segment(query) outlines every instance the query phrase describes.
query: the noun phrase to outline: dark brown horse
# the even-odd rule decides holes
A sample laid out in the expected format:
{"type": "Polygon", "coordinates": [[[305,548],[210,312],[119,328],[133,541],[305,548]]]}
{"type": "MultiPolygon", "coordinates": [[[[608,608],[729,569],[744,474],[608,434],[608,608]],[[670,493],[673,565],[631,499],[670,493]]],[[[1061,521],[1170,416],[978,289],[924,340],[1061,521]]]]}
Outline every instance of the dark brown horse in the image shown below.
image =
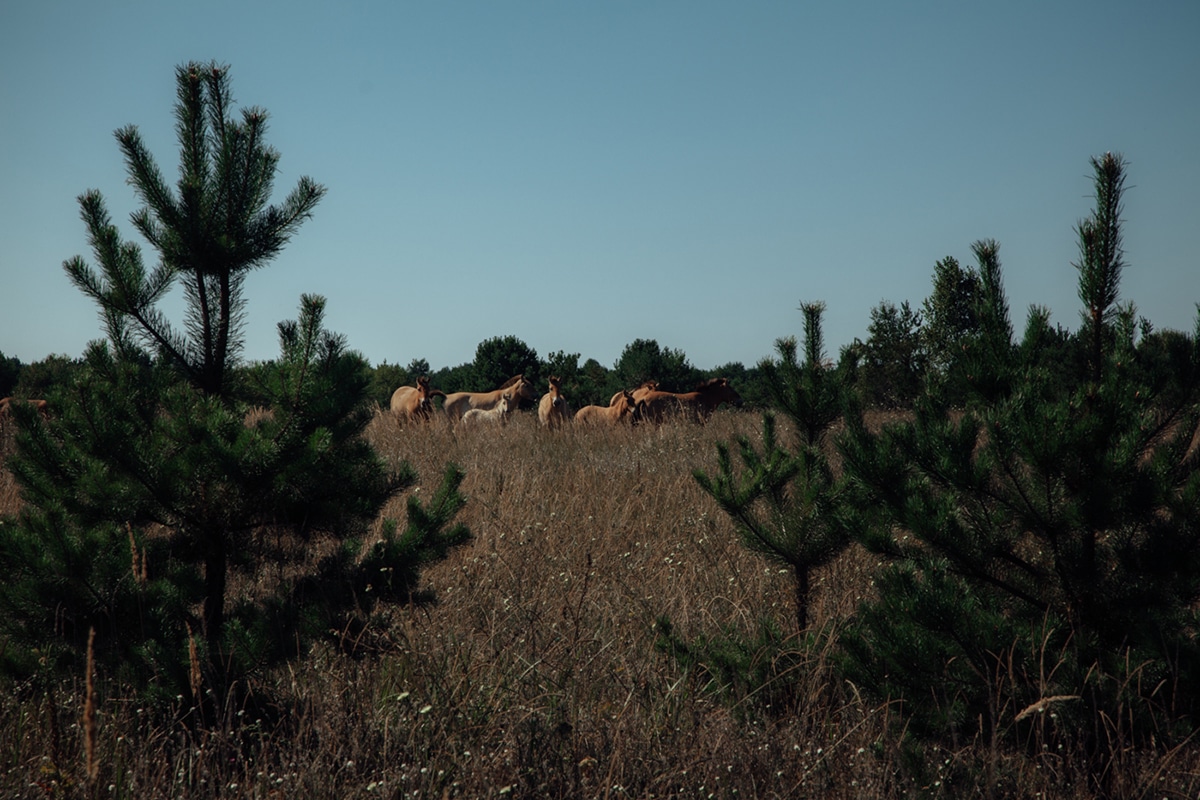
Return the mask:
{"type": "Polygon", "coordinates": [[[676,393],[657,390],[649,390],[637,401],[639,418],[654,422],[662,422],[674,417],[681,416],[695,421],[706,422],[720,405],[727,404],[739,407],[743,404],[742,398],[730,384],[727,378],[721,377],[702,382],[692,392],[676,393]]]}

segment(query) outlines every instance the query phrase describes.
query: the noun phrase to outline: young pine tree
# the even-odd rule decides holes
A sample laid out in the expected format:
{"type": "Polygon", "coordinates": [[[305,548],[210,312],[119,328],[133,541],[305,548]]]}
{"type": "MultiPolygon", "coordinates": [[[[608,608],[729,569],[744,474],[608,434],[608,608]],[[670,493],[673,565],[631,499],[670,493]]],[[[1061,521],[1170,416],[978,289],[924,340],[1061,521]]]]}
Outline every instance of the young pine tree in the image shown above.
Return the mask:
{"type": "Polygon", "coordinates": [[[733,520],[745,546],[792,570],[797,631],[803,633],[810,628],[809,610],[813,572],[833,560],[851,542],[839,514],[839,489],[824,448],[829,428],[841,413],[840,395],[834,374],[824,363],[820,302],[803,304],[805,339],[803,363],[797,361],[797,342],[793,337],[777,340],[778,361],[767,359],[758,365],[774,405],[790,419],[797,433],[793,451],[779,443],[774,413],[764,413],[761,447],[756,449],[746,436],[736,440],[742,468],[735,468],[728,444],[718,443],[718,471],[711,476],[697,469],[695,478],[733,520]]]}
{"type": "Polygon", "coordinates": [[[390,472],[361,435],[368,420],[369,371],[363,358],[323,327],[324,299],[304,295],[298,319],[279,324],[281,358],[253,372],[239,369],[246,274],[273,258],[309,215],[325,189],[304,177],[280,206],[268,205],[279,155],[264,142],[266,114],[252,107],[234,119],[226,67],[191,63],[178,68],[176,114],[181,163],[179,184],[172,192],[133,126],[117,132],[132,184],[145,206],[133,215],[134,226],[160,254],[158,264],[147,273],[138,245],[122,240],[97,191],[79,198],[99,272],[77,256],[64,265],[73,282],[99,305],[108,340],[89,345],[81,374],[54,397],[55,418],[47,424],[24,414],[17,453],[9,462],[27,502],[18,523],[0,526],[0,622],[9,666],[28,666],[39,656],[67,663],[80,659],[91,628],[99,661],[137,685],[169,693],[215,689],[215,696],[261,667],[303,652],[314,639],[367,617],[376,599],[408,600],[416,589],[419,568],[468,538],[466,529],[450,524],[461,504],[459,470],[449,467],[440,490],[426,508],[410,502],[408,527],[402,534],[387,522],[382,541],[364,552],[362,539],[386,502],[415,481],[409,467],[390,472]],[[175,328],[157,307],[160,299],[175,285],[183,286],[187,307],[183,329],[175,328]]]}
{"type": "Polygon", "coordinates": [[[1110,742],[1172,741],[1200,706],[1200,660],[1194,607],[1200,596],[1200,463],[1190,443],[1198,421],[1200,351],[1193,336],[1172,345],[1171,363],[1183,373],[1170,392],[1150,391],[1140,361],[1132,308],[1116,306],[1121,269],[1120,204],[1125,162],[1112,154],[1093,160],[1097,205],[1094,215],[1079,225],[1081,257],[1078,267],[1090,372],[1085,380],[1066,387],[1040,351],[1051,345],[1045,313],[1035,309],[1021,347],[1006,345],[1007,318],[996,261],[987,295],[994,306],[980,320],[989,325],[974,363],[974,391],[961,414],[931,395],[918,402],[913,420],[873,434],[856,418],[840,442],[848,474],[860,493],[853,507],[877,509],[882,518],[862,521],[867,545],[890,560],[877,582],[878,598],[865,604],[844,642],[850,679],[881,697],[901,700],[911,730],[937,736],[1030,736],[1034,731],[1103,759],[1110,742]],[[1020,713],[1054,703],[1055,715],[1020,713]]]}
{"type": "Polygon", "coordinates": [[[714,476],[697,469],[693,477],[732,519],[744,546],[791,571],[795,627],[793,635],[786,634],[773,619],[763,618],[755,632],[748,634],[729,630],[684,641],[667,618],[658,620],[658,646],[685,669],[696,670],[742,714],[759,707],[774,714],[787,713],[797,705],[796,677],[803,673],[804,653],[789,642],[812,642],[810,613],[813,573],[832,561],[850,542],[839,511],[839,488],[824,449],[831,424],[840,414],[840,389],[834,372],[825,364],[821,328],[822,303],[803,303],[805,335],[803,363],[798,360],[796,338],[782,338],[775,343],[780,360],[764,359],[758,368],[773,404],[788,417],[796,432],[792,450],[780,443],[774,411],[764,412],[761,444],[757,447],[744,435],[736,439],[741,465],[735,467],[728,443],[718,443],[718,468],[714,476]]]}
{"type": "Polygon", "coordinates": [[[993,239],[975,241],[971,246],[979,267],[963,269],[954,258],[946,258],[935,265],[933,292],[924,302],[920,334],[928,360],[926,390],[945,394],[948,401],[962,406],[969,396],[997,391],[1002,388],[980,383],[1009,373],[1006,367],[996,368],[1011,358],[1012,332],[1002,285],[998,243],[993,239]]]}

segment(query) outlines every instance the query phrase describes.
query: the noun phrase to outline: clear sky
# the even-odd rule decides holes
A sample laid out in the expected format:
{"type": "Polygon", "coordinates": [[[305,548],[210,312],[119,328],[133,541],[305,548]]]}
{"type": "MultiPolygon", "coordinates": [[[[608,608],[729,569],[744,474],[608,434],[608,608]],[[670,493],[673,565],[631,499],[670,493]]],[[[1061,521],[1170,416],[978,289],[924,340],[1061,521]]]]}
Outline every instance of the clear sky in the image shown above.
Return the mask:
{"type": "Polygon", "coordinates": [[[612,367],[626,345],[641,337],[684,352],[695,367],[758,363],[781,336],[801,334],[800,302],[823,300],[828,354],[865,335],[871,309],[882,300],[919,304],[930,292],[934,262],[948,255],[972,265],[971,242],[996,238],[1018,336],[1030,304],[1046,305],[1056,323],[1078,328],[1075,224],[1092,209],[1089,157],[1115,150],[1129,161],[1122,296],[1160,328],[1194,329],[1200,281],[1200,2],[1069,0],[1062,2],[707,2],[524,2],[226,2],[14,0],[0,8],[0,351],[28,363],[55,353],[76,356],[103,331],[95,308],[68,280],[60,265],[76,254],[94,264],[75,198],[89,188],[100,189],[126,237],[136,237],[127,217],[137,206],[112,131],[135,123],[170,181],[179,164],[173,127],[174,67],[189,60],[226,62],[237,103],[270,111],[269,142],[282,153],[276,201],[308,174],[329,192],[282,255],[248,279],[247,358],[277,356],[276,322],[295,317],[302,292],[328,297],[327,325],[375,364],[425,358],[434,369],[472,361],[477,343],[496,336],[516,335],[543,356],[562,350],[612,367]]]}

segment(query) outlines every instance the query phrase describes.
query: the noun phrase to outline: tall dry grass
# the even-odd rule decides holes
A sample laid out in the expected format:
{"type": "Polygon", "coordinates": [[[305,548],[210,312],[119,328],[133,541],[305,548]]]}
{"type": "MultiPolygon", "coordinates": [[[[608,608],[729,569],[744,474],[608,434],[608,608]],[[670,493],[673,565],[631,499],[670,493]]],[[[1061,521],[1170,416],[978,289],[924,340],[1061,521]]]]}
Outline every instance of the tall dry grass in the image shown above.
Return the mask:
{"type": "MultiPolygon", "coordinates": [[[[252,719],[231,709],[228,718],[199,730],[139,708],[132,695],[96,674],[93,753],[99,776],[88,781],[84,734],[85,676],[68,685],[20,686],[0,703],[0,792],[3,796],[440,798],[760,797],[887,798],[910,796],[1090,797],[1089,782],[1068,753],[1011,752],[993,742],[918,751],[901,745],[893,707],[863,697],[836,675],[831,657],[835,632],[871,585],[873,559],[854,550],[820,574],[814,599],[815,647],[762,653],[787,665],[785,707],[767,708],[752,699],[733,703],[655,648],[655,622],[665,614],[685,639],[737,630],[751,637],[765,618],[785,630],[794,618],[788,575],[740,547],[729,521],[696,486],[693,468],[715,469],[715,442],[743,432],[757,439],[758,415],[720,413],[707,425],[545,431],[525,412],[503,428],[462,432],[438,423],[401,428],[388,414],[378,415],[366,433],[387,460],[409,462],[419,470],[418,495],[433,492],[448,460],[466,468],[464,521],[475,539],[424,574],[441,601],[434,606],[398,609],[365,632],[355,659],[317,648],[302,662],[263,678],[263,686],[290,710],[278,720],[252,719]]],[[[1193,797],[1198,784],[1195,750],[1130,756],[1121,764],[1129,796],[1193,797]]],[[[403,518],[402,497],[384,513],[403,518]]]]}

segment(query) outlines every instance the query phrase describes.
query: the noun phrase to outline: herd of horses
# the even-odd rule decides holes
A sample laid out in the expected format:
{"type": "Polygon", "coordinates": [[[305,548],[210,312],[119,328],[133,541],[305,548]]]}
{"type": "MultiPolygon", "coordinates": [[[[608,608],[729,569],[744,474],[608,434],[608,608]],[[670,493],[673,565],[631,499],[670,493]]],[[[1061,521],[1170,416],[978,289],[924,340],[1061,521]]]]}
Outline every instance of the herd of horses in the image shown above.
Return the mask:
{"type": "MultiPolygon", "coordinates": [[[[613,395],[608,406],[586,405],[573,412],[557,376],[550,376],[547,391],[539,397],[533,382],[523,375],[517,375],[492,392],[446,392],[431,388],[428,377],[421,376],[414,386],[401,386],[391,395],[390,412],[400,422],[428,421],[439,416],[468,427],[504,424],[510,414],[522,407],[536,404],[538,420],[542,426],[553,429],[573,424],[598,425],[635,424],[639,422],[661,423],[673,418],[683,418],[704,423],[723,403],[741,408],[743,400],[726,378],[714,378],[700,383],[693,391],[678,393],[661,390],[657,381],[648,381],[633,390],[621,390],[613,395]],[[433,400],[438,397],[443,398],[440,407],[433,400]]],[[[12,416],[13,405],[23,402],[34,406],[44,418],[50,417],[47,401],[39,399],[21,400],[5,396],[0,401],[0,423],[12,416]]]]}
{"type": "Polygon", "coordinates": [[[570,424],[603,425],[635,424],[640,422],[661,423],[678,417],[704,423],[723,404],[741,407],[744,401],[725,377],[702,381],[693,391],[680,393],[661,390],[657,381],[648,381],[633,390],[621,390],[613,395],[608,406],[586,405],[573,412],[561,386],[561,378],[550,376],[547,391],[539,397],[533,382],[523,375],[517,375],[490,392],[456,392],[448,394],[431,388],[427,377],[418,378],[415,386],[403,386],[395,390],[390,400],[390,412],[400,423],[428,421],[439,415],[454,423],[469,427],[504,424],[510,414],[524,405],[536,405],[539,423],[546,428],[561,428],[570,424]],[[440,409],[434,402],[435,396],[443,399],[440,409]]]}

